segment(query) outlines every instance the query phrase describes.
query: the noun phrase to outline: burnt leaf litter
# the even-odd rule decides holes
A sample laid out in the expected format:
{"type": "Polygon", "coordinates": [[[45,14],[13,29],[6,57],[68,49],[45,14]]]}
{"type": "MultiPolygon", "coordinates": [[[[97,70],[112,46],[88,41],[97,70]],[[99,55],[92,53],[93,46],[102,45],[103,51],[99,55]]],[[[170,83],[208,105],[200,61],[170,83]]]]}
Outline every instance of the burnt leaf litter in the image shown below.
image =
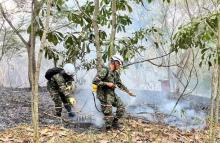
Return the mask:
{"type": "MultiPolygon", "coordinates": [[[[40,136],[40,142],[57,143],[57,142],[74,143],[86,143],[90,142],[105,143],[116,143],[120,142],[127,143],[133,142],[138,143],[146,143],[150,142],[159,143],[157,142],[166,143],[190,143],[188,142],[197,143],[201,143],[208,142],[208,128],[206,127],[200,129],[182,130],[174,126],[168,125],[161,122],[152,122],[142,118],[130,116],[127,115],[122,122],[123,128],[119,130],[114,130],[106,131],[102,128],[97,127],[87,122],[79,122],[84,120],[83,118],[73,121],[66,116],[64,110],[64,114],[61,119],[53,115],[53,103],[45,89],[40,93],[39,102],[39,112],[40,130],[39,128],[40,136]]],[[[21,90],[1,89],[0,94],[0,111],[0,143],[26,143],[33,142],[33,130],[31,124],[31,93],[27,89],[21,90]]],[[[220,141],[220,125],[217,128],[217,141],[220,141]]]]}

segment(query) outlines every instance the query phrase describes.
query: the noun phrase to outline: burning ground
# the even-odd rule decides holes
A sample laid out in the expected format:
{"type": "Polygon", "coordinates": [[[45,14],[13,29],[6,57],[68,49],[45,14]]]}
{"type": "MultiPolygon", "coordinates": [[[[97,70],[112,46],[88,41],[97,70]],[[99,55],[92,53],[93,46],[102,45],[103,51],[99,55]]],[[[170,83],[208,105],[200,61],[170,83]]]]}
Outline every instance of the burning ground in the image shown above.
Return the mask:
{"type": "MultiPolygon", "coordinates": [[[[90,90],[78,90],[76,96],[78,102],[75,110],[79,115],[73,120],[69,120],[66,116],[66,112],[64,111],[62,119],[53,116],[53,103],[47,93],[48,92],[42,91],[39,99],[40,103],[39,107],[41,142],[102,142],[100,143],[108,142],[207,142],[208,132],[206,129],[206,117],[208,109],[209,100],[201,97],[190,97],[180,102],[172,114],[170,114],[176,101],[158,92],[146,91],[137,91],[137,98],[130,97],[118,91],[118,93],[127,106],[127,115],[123,122],[125,127],[120,131],[101,132],[99,128],[103,125],[102,116],[95,108],[92,96],[90,90]]],[[[30,92],[24,89],[20,90],[2,89],[0,92],[0,131],[0,142],[27,142],[32,141],[32,133],[33,131],[30,126],[31,120],[31,96],[30,92]]],[[[96,100],[98,108],[99,108],[99,104],[96,100]]]]}

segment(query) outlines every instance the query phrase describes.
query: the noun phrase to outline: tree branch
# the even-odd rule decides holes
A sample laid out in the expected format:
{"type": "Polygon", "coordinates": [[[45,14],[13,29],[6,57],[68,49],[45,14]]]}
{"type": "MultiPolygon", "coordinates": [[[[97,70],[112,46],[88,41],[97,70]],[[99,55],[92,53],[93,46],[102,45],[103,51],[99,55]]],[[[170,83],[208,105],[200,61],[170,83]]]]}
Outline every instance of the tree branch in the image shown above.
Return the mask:
{"type": "Polygon", "coordinates": [[[24,39],[18,31],[14,26],[10,20],[8,18],[5,13],[1,4],[0,2],[0,10],[5,20],[7,21],[10,26],[15,32],[21,40],[25,45],[26,47],[30,47],[29,46],[28,42],[24,39]]]}
{"type": "Polygon", "coordinates": [[[77,6],[82,13],[88,18],[92,20],[90,16],[86,14],[80,6],[78,1],[76,0],[74,0],[77,6]]]}
{"type": "MultiPolygon", "coordinates": [[[[123,66],[123,68],[136,64],[145,62],[149,62],[154,64],[155,66],[156,64],[153,63],[152,60],[158,59],[169,55],[173,52],[170,52],[166,54],[158,57],[147,59],[139,61],[137,61],[132,63],[126,64],[128,65],[123,66]]],[[[161,64],[160,66],[162,66],[161,64]]],[[[166,65],[165,67],[167,67],[166,65]]],[[[170,66],[171,66],[171,65],[170,64],[170,66]]]]}

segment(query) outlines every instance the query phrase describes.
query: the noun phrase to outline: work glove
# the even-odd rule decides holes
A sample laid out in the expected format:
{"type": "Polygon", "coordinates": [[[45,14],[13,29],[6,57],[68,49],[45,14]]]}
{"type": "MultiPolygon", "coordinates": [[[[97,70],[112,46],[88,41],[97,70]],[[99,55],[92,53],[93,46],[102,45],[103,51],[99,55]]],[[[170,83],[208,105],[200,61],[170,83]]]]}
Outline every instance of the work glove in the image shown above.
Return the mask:
{"type": "Polygon", "coordinates": [[[135,97],[136,95],[130,91],[128,92],[129,96],[131,96],[135,97]]]}
{"type": "Polygon", "coordinates": [[[74,97],[68,97],[67,100],[68,104],[72,106],[74,106],[76,103],[76,101],[74,97]]]}

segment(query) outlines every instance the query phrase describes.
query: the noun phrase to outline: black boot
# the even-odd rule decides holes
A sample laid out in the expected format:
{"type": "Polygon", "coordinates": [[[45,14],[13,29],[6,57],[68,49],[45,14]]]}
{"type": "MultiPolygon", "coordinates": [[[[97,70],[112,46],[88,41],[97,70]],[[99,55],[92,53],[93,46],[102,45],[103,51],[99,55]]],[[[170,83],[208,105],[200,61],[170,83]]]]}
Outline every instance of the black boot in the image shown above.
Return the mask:
{"type": "Polygon", "coordinates": [[[67,110],[69,118],[70,117],[74,117],[75,115],[74,111],[73,113],[70,105],[64,105],[65,109],[67,110]]]}
{"type": "Polygon", "coordinates": [[[110,126],[106,126],[105,129],[105,131],[111,131],[112,129],[112,127],[110,126]]]}
{"type": "Polygon", "coordinates": [[[55,115],[56,116],[61,117],[61,113],[60,112],[56,112],[55,115]]]}
{"type": "Polygon", "coordinates": [[[113,123],[112,121],[112,125],[113,129],[120,130],[118,129],[122,129],[122,125],[120,125],[117,118],[114,118],[113,123]]]}

